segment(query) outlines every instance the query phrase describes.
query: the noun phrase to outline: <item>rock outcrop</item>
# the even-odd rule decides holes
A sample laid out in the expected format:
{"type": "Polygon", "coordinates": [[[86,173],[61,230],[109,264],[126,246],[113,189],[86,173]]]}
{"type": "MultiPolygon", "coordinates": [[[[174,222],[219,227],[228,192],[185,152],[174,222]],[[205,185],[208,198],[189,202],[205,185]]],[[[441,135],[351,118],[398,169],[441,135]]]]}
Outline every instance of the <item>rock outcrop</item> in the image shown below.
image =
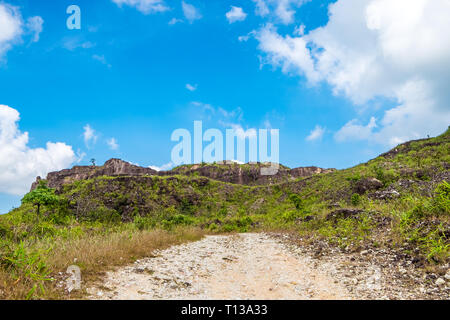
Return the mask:
{"type": "MultiPolygon", "coordinates": [[[[271,164],[261,163],[250,163],[241,165],[233,162],[226,162],[219,164],[201,164],[180,166],[172,170],[159,172],[150,168],[147,168],[134,165],[119,159],[110,159],[102,166],[76,166],[72,168],[50,173],[47,176],[48,186],[52,188],[59,189],[62,185],[72,183],[75,181],[90,179],[101,176],[129,176],[133,177],[151,175],[167,176],[176,175],[199,176],[230,183],[245,185],[268,185],[276,183],[286,182],[301,177],[307,177],[317,174],[326,173],[334,171],[336,169],[324,169],[316,167],[302,167],[293,169],[280,165],[277,174],[268,176],[266,175],[261,175],[261,168],[269,166],[271,164]]],[[[36,181],[32,185],[31,190],[35,189],[42,177],[37,177],[36,181]]]]}
{"type": "Polygon", "coordinates": [[[359,180],[356,184],[355,189],[356,187],[356,192],[361,195],[365,194],[368,191],[375,190],[379,189],[383,187],[383,183],[377,179],[375,178],[364,178],[359,180]]]}
{"type": "MultiPolygon", "coordinates": [[[[118,159],[110,159],[102,166],[76,166],[71,169],[67,169],[55,172],[51,172],[47,176],[48,187],[59,189],[62,185],[71,183],[75,181],[89,179],[101,176],[134,176],[155,175],[159,172],[149,168],[140,167],[118,159]]],[[[32,183],[31,191],[37,186],[41,178],[37,176],[36,182],[32,183]]]]}

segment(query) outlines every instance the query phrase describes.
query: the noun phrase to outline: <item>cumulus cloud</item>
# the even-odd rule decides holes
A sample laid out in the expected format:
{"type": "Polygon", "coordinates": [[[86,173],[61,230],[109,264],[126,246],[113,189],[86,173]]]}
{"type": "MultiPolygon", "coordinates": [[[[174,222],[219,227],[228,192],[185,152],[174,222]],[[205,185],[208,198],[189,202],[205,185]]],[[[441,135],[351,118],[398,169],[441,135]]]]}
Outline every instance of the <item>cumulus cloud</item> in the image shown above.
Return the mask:
{"type": "Polygon", "coordinates": [[[294,18],[296,11],[294,10],[310,0],[253,0],[256,7],[255,14],[264,17],[270,14],[275,17],[277,21],[283,24],[289,24],[294,22],[294,18]]]}
{"type": "Polygon", "coordinates": [[[116,139],[115,138],[111,138],[107,140],[107,144],[111,150],[116,151],[119,149],[119,145],[116,139]]]}
{"type": "Polygon", "coordinates": [[[33,34],[32,42],[36,42],[39,40],[39,36],[43,28],[43,19],[37,16],[28,18],[27,23],[24,22],[19,8],[2,2],[0,5],[0,61],[4,58],[5,54],[15,45],[23,41],[22,36],[25,34],[33,34]]]}
{"type": "Polygon", "coordinates": [[[202,16],[199,10],[194,6],[183,1],[182,2],[182,8],[185,18],[191,23],[192,23],[196,20],[198,20],[202,18],[202,16]]]}
{"type": "Polygon", "coordinates": [[[239,7],[231,6],[231,10],[230,11],[226,13],[226,17],[230,24],[239,21],[243,21],[246,19],[247,15],[243,10],[241,7],[239,7]]]}
{"type": "Polygon", "coordinates": [[[32,42],[38,42],[40,38],[40,34],[43,30],[43,27],[44,21],[40,16],[36,16],[34,17],[28,18],[26,26],[27,26],[28,31],[33,34],[32,42]]]}
{"type": "Polygon", "coordinates": [[[163,12],[169,10],[170,8],[166,5],[164,0],[111,0],[115,3],[120,7],[123,5],[126,5],[131,7],[135,7],[136,9],[144,14],[150,14],[154,13],[163,12]]]}
{"type": "Polygon", "coordinates": [[[298,26],[297,26],[294,30],[293,34],[299,36],[303,36],[305,33],[305,27],[307,27],[303,24],[302,24],[298,26]]]}
{"type": "Polygon", "coordinates": [[[28,191],[32,183],[37,176],[45,177],[48,172],[64,169],[72,164],[76,159],[72,147],[60,142],[56,143],[51,142],[47,142],[46,148],[31,148],[28,146],[29,138],[28,132],[21,132],[18,127],[18,123],[20,116],[18,111],[8,106],[0,105],[0,193],[5,193],[15,195],[22,195],[28,191]]]}
{"type": "Polygon", "coordinates": [[[322,127],[318,125],[316,125],[315,129],[311,131],[309,135],[307,136],[306,140],[309,141],[313,141],[320,140],[322,139],[325,132],[325,128],[322,127]]]}
{"type": "Polygon", "coordinates": [[[88,124],[83,127],[83,136],[86,147],[89,148],[94,144],[95,144],[98,138],[94,129],[88,124]]]}
{"type": "Polygon", "coordinates": [[[287,73],[304,75],[312,85],[324,81],[331,85],[335,94],[342,94],[351,100],[354,104],[366,108],[373,99],[382,98],[395,104],[377,121],[371,119],[368,126],[362,126],[356,118],[346,124],[336,136],[338,141],[351,140],[351,131],[356,134],[365,133],[364,139],[391,145],[410,139],[439,134],[446,129],[450,121],[450,92],[447,87],[450,80],[450,38],[441,30],[450,30],[450,2],[446,0],[339,0],[329,6],[329,20],[326,25],[310,31],[303,35],[297,33],[293,36],[280,34],[273,25],[268,24],[257,32],[256,37],[259,41],[259,47],[265,54],[265,62],[279,67],[287,73]]]}
{"type": "Polygon", "coordinates": [[[373,133],[373,129],[377,127],[376,120],[373,116],[367,125],[361,125],[358,120],[354,119],[350,121],[342,127],[339,131],[335,133],[335,139],[340,142],[344,141],[353,140],[365,140],[369,138],[373,133]]]}
{"type": "Polygon", "coordinates": [[[263,16],[263,17],[269,14],[270,12],[265,0],[252,0],[255,4],[256,8],[255,11],[256,15],[263,16]]]}

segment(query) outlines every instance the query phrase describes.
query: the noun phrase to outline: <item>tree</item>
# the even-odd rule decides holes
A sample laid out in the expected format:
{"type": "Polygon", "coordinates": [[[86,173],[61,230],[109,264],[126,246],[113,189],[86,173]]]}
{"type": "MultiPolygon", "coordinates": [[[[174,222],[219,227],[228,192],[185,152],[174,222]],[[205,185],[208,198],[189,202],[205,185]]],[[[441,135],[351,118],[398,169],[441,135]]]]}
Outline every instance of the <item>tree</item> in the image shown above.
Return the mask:
{"type": "Polygon", "coordinates": [[[55,190],[48,187],[45,182],[41,181],[37,188],[32,191],[24,196],[21,203],[30,203],[36,206],[36,213],[39,220],[41,206],[48,206],[57,204],[60,200],[59,196],[55,195],[55,190]]]}
{"type": "Polygon", "coordinates": [[[92,158],[90,161],[92,165],[92,166],[96,166],[96,159],[92,158]]]}

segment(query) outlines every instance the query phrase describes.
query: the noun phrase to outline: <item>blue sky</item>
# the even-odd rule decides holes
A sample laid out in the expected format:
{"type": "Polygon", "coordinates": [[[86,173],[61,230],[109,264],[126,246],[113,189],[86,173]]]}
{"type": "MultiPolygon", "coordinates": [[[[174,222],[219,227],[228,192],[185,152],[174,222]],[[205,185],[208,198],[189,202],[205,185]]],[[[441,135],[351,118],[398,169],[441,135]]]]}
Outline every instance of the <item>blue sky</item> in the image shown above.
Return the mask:
{"type": "MultiPolygon", "coordinates": [[[[218,1],[186,0],[185,4],[198,15],[192,19],[181,1],[140,0],[56,1],[7,0],[0,2],[15,19],[21,20],[22,26],[16,36],[5,36],[2,45],[2,25],[0,20],[0,105],[7,106],[20,113],[15,136],[28,132],[27,151],[46,147],[47,142],[60,142],[74,151],[69,160],[55,161],[55,166],[85,165],[94,157],[99,165],[110,158],[116,157],[144,166],[162,166],[170,162],[170,152],[176,143],[169,140],[171,133],[178,128],[193,129],[193,120],[203,120],[203,127],[224,129],[236,124],[244,129],[269,127],[280,129],[280,162],[291,167],[315,165],[322,167],[346,168],[368,160],[403,140],[438,134],[449,124],[448,104],[441,105],[440,117],[425,119],[412,105],[418,101],[429,111],[436,106],[428,106],[427,94],[444,91],[434,79],[449,79],[448,72],[436,71],[431,64],[422,63],[423,56],[413,59],[406,67],[392,70],[397,80],[391,83],[380,76],[369,83],[364,73],[349,81],[341,80],[355,75],[346,66],[344,51],[357,62],[364,61],[362,45],[386,50],[384,37],[367,44],[365,36],[353,34],[357,19],[352,17],[360,12],[340,3],[353,1],[248,0],[218,1]],[[73,3],[81,8],[81,30],[68,30],[66,8],[73,3]],[[321,51],[340,60],[334,63],[342,68],[319,65],[324,56],[321,51]],[[26,23],[31,17],[42,17],[41,30],[26,23]],[[239,8],[233,22],[225,16],[233,7],[239,8]],[[405,116],[392,119],[393,111],[409,109],[405,116]],[[414,101],[408,101],[409,91],[422,92],[414,101]],[[345,38],[361,39],[361,46],[346,43],[345,38]],[[412,65],[418,68],[417,75],[406,71],[412,65]],[[397,89],[391,91],[378,83],[386,83],[397,89]],[[344,23],[339,17],[345,13],[349,21],[344,23]],[[353,33],[339,40],[341,32],[353,33]],[[145,10],[153,5],[159,5],[156,10],[145,10]],[[87,126],[94,131],[86,136],[87,126]]],[[[0,177],[0,213],[19,204],[23,191],[7,192],[13,188],[24,190],[16,181],[0,177]]],[[[370,70],[375,69],[387,75],[385,58],[381,54],[371,59],[370,70]]],[[[430,61],[449,61],[449,51],[443,51],[442,57],[424,57],[430,61]]],[[[44,172],[54,168],[31,163],[34,172],[44,172]]],[[[29,172],[19,179],[21,184],[29,184],[29,172]]],[[[382,34],[383,28],[374,29],[367,23],[369,30],[382,34]]],[[[20,168],[14,168],[13,172],[21,173],[20,168]]],[[[12,164],[2,170],[12,170],[12,164]]],[[[20,161],[34,161],[32,157],[20,161]]],[[[445,104],[448,96],[442,94],[445,104]]],[[[64,148],[54,152],[67,152],[64,148]]]]}

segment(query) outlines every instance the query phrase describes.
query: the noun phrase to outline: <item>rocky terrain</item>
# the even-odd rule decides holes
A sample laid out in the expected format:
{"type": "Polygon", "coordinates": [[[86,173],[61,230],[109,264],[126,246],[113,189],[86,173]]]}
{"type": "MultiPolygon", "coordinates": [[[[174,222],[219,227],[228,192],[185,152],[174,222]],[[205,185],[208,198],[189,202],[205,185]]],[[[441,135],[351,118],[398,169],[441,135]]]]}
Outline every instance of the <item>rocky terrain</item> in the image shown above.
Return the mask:
{"type": "MultiPolygon", "coordinates": [[[[326,173],[334,171],[336,169],[324,169],[316,167],[302,167],[291,169],[281,165],[278,172],[275,176],[269,176],[261,175],[261,168],[270,164],[255,163],[242,165],[229,161],[216,164],[209,164],[185,165],[177,167],[169,171],[156,171],[152,169],[134,165],[119,159],[110,159],[102,166],[76,166],[72,168],[49,173],[46,178],[49,187],[59,189],[65,184],[69,184],[77,181],[90,179],[103,176],[119,176],[138,177],[155,175],[158,176],[172,176],[176,175],[195,176],[201,176],[224,182],[245,185],[253,185],[270,184],[284,182],[292,180],[296,178],[307,177],[317,174],[326,173]]],[[[30,186],[33,191],[42,179],[41,177],[37,177],[36,181],[30,186]]]]}
{"type": "Polygon", "coordinates": [[[258,233],[209,236],[200,241],[177,246],[157,252],[151,257],[137,261],[132,265],[108,273],[104,281],[89,289],[91,299],[195,299],[273,299],[317,299],[446,299],[450,298],[450,269],[444,276],[424,281],[425,274],[418,271],[410,261],[402,261],[395,254],[381,250],[368,250],[357,253],[346,253],[323,244],[319,252],[317,246],[299,245],[287,235],[258,233]]]}
{"type": "Polygon", "coordinates": [[[331,170],[314,167],[292,169],[282,166],[275,176],[261,176],[261,169],[271,164],[263,163],[241,164],[227,162],[223,163],[184,165],[165,172],[136,166],[118,159],[111,159],[102,166],[86,166],[50,173],[45,181],[38,178],[19,208],[0,218],[0,283],[0,289],[20,298],[35,294],[49,276],[46,268],[39,267],[46,256],[58,272],[75,258],[87,261],[90,273],[102,272],[113,266],[121,266],[137,257],[156,256],[110,273],[103,284],[90,293],[92,297],[104,299],[143,298],[185,298],[350,299],[449,299],[448,285],[450,257],[450,129],[438,137],[407,142],[372,160],[347,169],[331,170]],[[151,241],[141,240],[155,232],[163,232],[171,244],[178,243],[176,237],[188,242],[207,234],[204,240],[170,248],[155,254],[150,248],[168,248],[153,237],[151,241]],[[57,256],[51,255],[55,243],[63,245],[57,256]],[[22,291],[9,290],[17,281],[22,284],[22,291]],[[81,236],[84,250],[77,247],[81,236]],[[124,247],[118,239],[124,239],[129,245],[124,247]],[[276,231],[280,236],[268,235],[276,231]]]}

